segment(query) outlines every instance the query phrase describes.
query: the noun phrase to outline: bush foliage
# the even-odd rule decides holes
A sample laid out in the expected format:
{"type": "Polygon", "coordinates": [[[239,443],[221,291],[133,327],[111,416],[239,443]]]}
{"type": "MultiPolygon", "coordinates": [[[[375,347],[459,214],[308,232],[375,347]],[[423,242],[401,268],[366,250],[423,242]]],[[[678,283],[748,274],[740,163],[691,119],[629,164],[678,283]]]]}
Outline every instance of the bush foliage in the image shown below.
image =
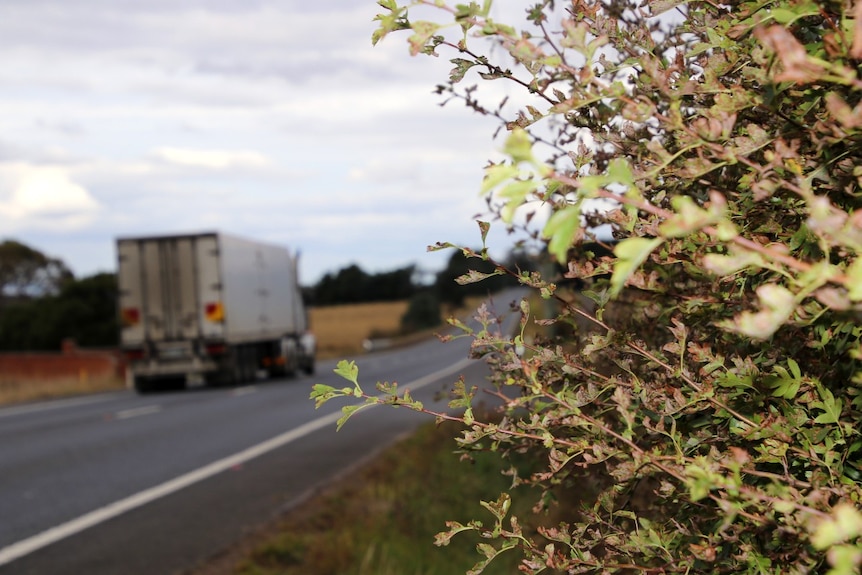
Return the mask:
{"type": "MultiPolygon", "coordinates": [[[[519,553],[523,573],[856,573],[862,560],[860,497],[862,398],[862,187],[862,2],[794,0],[711,1],[547,0],[525,5],[521,22],[497,22],[490,2],[457,4],[444,0],[381,0],[375,42],[392,32],[406,30],[411,54],[449,55],[454,68],[437,92],[498,120],[505,131],[505,160],[489,164],[483,186],[501,226],[518,227],[528,212],[546,210],[537,232],[569,277],[589,281],[583,297],[568,297],[547,274],[509,272],[559,306],[559,314],[539,321],[570,328],[554,341],[524,341],[524,330],[535,318],[525,299],[520,305],[522,331],[509,339],[486,329],[472,331],[475,355],[488,358],[497,390],[509,397],[506,417],[496,424],[476,420],[470,408],[476,388],[458,381],[452,405],[466,429],[460,441],[465,448],[544,454],[545,469],[515,481],[542,487],[539,509],[589,478],[602,486],[597,499],[555,527],[528,528],[509,515],[510,495],[485,503],[491,522],[450,523],[439,544],[468,529],[484,536],[474,574],[501,552],[519,553]],[[599,224],[610,224],[617,242],[610,257],[577,249],[599,224]],[[497,82],[519,89],[506,102],[486,101],[484,86],[497,82]],[[610,208],[594,210],[597,200],[610,208]]],[[[426,409],[389,384],[378,386],[391,396],[382,401],[361,392],[355,366],[343,362],[338,369],[356,388],[314,387],[318,403],[344,395],[426,409]]],[[[481,311],[478,318],[487,329],[494,321],[481,311]]],[[[487,261],[486,250],[464,251],[487,261]]],[[[345,420],[359,406],[345,407],[345,420]]]]}

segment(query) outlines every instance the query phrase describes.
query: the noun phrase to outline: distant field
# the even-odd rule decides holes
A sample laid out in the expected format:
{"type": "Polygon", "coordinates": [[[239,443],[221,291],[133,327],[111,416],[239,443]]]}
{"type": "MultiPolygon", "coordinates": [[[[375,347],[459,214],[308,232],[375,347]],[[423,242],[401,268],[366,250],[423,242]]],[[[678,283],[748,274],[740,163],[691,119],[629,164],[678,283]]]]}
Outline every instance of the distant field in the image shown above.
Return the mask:
{"type": "Polygon", "coordinates": [[[323,359],[346,355],[354,355],[363,352],[362,342],[368,337],[387,337],[396,335],[400,327],[400,321],[408,306],[408,301],[399,301],[395,302],[379,302],[330,306],[310,309],[311,328],[317,337],[318,345],[318,357],[323,359]]]}

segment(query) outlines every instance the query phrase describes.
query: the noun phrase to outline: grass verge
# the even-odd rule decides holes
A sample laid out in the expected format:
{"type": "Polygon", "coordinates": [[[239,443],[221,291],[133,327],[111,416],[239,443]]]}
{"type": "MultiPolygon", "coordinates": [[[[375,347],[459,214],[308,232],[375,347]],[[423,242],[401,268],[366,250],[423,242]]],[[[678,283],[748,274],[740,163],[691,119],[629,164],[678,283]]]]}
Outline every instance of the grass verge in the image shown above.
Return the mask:
{"type": "Polygon", "coordinates": [[[40,401],[93,393],[118,390],[125,388],[125,381],[117,376],[110,378],[93,378],[89,379],[75,378],[60,378],[20,380],[4,379],[0,378],[0,405],[6,405],[34,401],[40,401]]]}
{"type": "MultiPolygon", "coordinates": [[[[302,505],[215,561],[194,571],[189,575],[448,575],[467,572],[480,557],[476,549],[479,538],[471,533],[458,534],[449,546],[438,548],[433,543],[435,534],[444,530],[447,519],[463,522],[479,517],[486,525],[492,524],[493,517],[479,505],[480,501],[496,500],[511,485],[511,478],[502,474],[505,465],[496,453],[478,453],[469,461],[461,461],[454,440],[459,428],[455,423],[438,426],[428,424],[406,439],[391,447],[362,468],[333,485],[320,495],[302,505]]],[[[518,555],[509,552],[496,558],[484,573],[488,575],[517,572],[518,555]]],[[[516,489],[513,493],[513,513],[522,517],[530,515],[529,498],[516,489]]]]}

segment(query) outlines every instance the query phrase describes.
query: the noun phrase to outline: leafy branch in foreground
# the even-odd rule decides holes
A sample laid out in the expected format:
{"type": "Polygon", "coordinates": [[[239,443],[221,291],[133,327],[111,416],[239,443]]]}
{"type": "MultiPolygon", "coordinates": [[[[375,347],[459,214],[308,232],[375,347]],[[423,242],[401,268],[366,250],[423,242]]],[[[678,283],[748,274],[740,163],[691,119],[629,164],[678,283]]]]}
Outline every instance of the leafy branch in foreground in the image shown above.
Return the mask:
{"type": "MultiPolygon", "coordinates": [[[[489,163],[482,187],[496,224],[521,229],[544,243],[562,275],[497,268],[555,304],[555,312],[537,318],[525,300],[520,306],[522,328],[511,338],[490,338],[486,330],[473,333],[473,353],[491,365],[491,389],[504,405],[498,421],[478,421],[470,408],[475,390],[467,381],[456,385],[458,415],[434,414],[466,423],[460,448],[535,455],[545,462],[542,470],[522,476],[513,468],[513,483],[540,486],[539,512],[588,483],[599,488],[594,501],[582,509],[557,508],[558,526],[528,525],[508,515],[504,497],[491,506],[495,525],[453,524],[438,542],[464,530],[480,531],[485,539],[474,574],[501,551],[520,553],[523,573],[856,573],[862,563],[862,197],[862,12],[848,0],[820,3],[793,0],[729,2],[543,0],[524,5],[525,20],[518,26],[496,22],[493,3],[385,0],[375,39],[407,29],[411,54],[452,54],[453,73],[437,92],[501,123],[503,160],[489,163]],[[488,104],[483,88],[488,82],[507,83],[514,92],[504,102],[488,104]],[[545,338],[529,336],[532,324],[556,332],[545,338]],[[564,287],[578,281],[582,291],[564,287]]],[[[392,390],[385,402],[411,404],[392,390]]],[[[482,280],[482,274],[465,274],[463,281],[482,280]]]]}

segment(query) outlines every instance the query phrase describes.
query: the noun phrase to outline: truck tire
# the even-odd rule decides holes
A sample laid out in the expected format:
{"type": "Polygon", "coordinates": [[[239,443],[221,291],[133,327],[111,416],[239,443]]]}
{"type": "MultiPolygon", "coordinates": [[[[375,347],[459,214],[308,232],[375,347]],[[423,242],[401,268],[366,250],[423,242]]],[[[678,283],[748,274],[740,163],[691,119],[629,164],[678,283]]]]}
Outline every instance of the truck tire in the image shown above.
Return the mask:
{"type": "Polygon", "coordinates": [[[297,370],[300,366],[298,355],[298,345],[296,339],[293,337],[284,337],[279,344],[281,351],[281,357],[283,361],[282,374],[288,377],[294,376],[297,370]]]}
{"type": "Polygon", "coordinates": [[[134,388],[140,394],[147,394],[162,391],[177,391],[185,389],[186,385],[185,376],[175,376],[171,377],[162,377],[158,378],[150,377],[134,377],[134,388]]]}
{"type": "Polygon", "coordinates": [[[257,357],[256,348],[252,346],[243,345],[234,348],[233,355],[233,359],[231,363],[230,378],[230,383],[234,385],[241,385],[252,382],[256,379],[257,367],[257,357]]]}
{"type": "Polygon", "coordinates": [[[244,354],[241,347],[236,347],[233,351],[233,355],[227,381],[228,385],[235,386],[241,385],[243,381],[245,373],[244,366],[244,354]]]}
{"type": "Polygon", "coordinates": [[[312,356],[312,358],[307,358],[302,368],[303,372],[308,375],[314,375],[315,371],[315,360],[312,356]]]}
{"type": "Polygon", "coordinates": [[[257,378],[257,374],[259,363],[258,354],[258,350],[256,346],[252,345],[246,347],[245,362],[245,383],[254,383],[257,378]]]}
{"type": "Polygon", "coordinates": [[[145,394],[150,393],[154,390],[153,381],[149,378],[139,376],[133,377],[133,386],[135,390],[138,394],[145,394]]]}

